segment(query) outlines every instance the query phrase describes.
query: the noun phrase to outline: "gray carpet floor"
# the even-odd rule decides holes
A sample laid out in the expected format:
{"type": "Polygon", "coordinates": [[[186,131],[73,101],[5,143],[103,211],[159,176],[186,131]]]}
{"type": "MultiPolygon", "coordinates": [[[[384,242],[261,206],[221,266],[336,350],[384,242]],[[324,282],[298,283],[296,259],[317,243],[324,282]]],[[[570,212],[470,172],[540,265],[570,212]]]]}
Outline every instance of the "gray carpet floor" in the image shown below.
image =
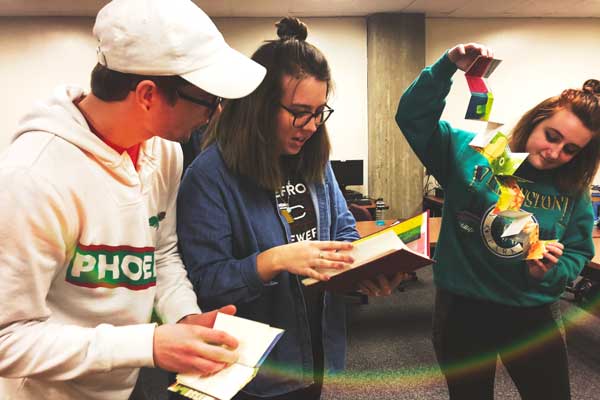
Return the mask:
{"type": "MultiPolygon", "coordinates": [[[[420,399],[435,400],[448,398],[445,382],[437,365],[431,341],[431,326],[434,291],[431,268],[426,268],[418,272],[419,281],[407,283],[403,292],[396,292],[391,297],[371,298],[368,305],[352,305],[349,310],[348,362],[346,371],[343,376],[328,385],[323,397],[328,400],[365,399],[420,399]]],[[[600,318],[574,305],[571,301],[561,299],[561,309],[566,322],[572,398],[586,400],[600,399],[600,318]]],[[[504,400],[521,399],[512,381],[499,361],[495,389],[495,398],[504,400]]]]}
{"type": "MultiPolygon", "coordinates": [[[[326,381],[322,400],[426,399],[430,400],[447,399],[448,395],[444,380],[437,365],[430,338],[434,291],[431,268],[419,270],[417,281],[407,283],[404,290],[387,297],[371,298],[368,304],[349,304],[348,323],[348,353],[347,370],[341,375],[326,381]]],[[[574,400],[589,400],[600,399],[600,313],[590,313],[566,300],[561,300],[561,309],[566,320],[572,394],[574,400]]],[[[165,387],[167,378],[155,370],[145,370],[143,374],[144,384],[138,386],[132,399],[139,400],[159,400],[166,399],[165,387]]],[[[509,376],[499,362],[495,386],[496,400],[510,400],[520,398],[509,376]]]]}

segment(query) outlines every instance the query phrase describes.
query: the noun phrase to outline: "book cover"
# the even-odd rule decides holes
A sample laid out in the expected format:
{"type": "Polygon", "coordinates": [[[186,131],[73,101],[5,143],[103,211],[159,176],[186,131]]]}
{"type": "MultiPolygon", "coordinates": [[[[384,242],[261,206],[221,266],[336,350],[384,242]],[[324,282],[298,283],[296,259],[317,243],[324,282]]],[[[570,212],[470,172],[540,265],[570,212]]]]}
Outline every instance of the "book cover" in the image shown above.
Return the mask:
{"type": "Polygon", "coordinates": [[[215,329],[223,331],[235,337],[238,341],[238,348],[239,358],[237,362],[212,375],[203,377],[189,374],[178,374],[175,383],[168,389],[190,399],[214,400],[229,400],[234,396],[249,382],[256,376],[259,368],[284,331],[262,323],[226,314],[218,313],[214,326],[215,329]]]}
{"type": "Polygon", "coordinates": [[[429,251],[429,231],[428,227],[429,213],[425,212],[421,214],[402,222],[397,222],[382,230],[353,242],[354,247],[350,252],[355,261],[347,270],[319,270],[331,276],[328,281],[319,281],[311,278],[303,279],[303,284],[319,289],[343,293],[355,290],[359,281],[366,280],[373,280],[377,275],[381,274],[391,277],[400,272],[409,272],[433,263],[429,251]]]}

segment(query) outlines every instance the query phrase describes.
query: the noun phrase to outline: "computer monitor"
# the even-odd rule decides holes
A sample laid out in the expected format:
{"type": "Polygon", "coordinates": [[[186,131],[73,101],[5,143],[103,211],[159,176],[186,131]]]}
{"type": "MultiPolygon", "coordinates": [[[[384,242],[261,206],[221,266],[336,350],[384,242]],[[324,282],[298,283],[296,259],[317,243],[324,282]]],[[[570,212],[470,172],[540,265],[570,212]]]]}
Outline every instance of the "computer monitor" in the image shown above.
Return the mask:
{"type": "Polygon", "coordinates": [[[336,178],[344,193],[348,193],[347,186],[356,185],[363,185],[364,180],[363,177],[363,160],[331,160],[331,165],[336,178]]]}

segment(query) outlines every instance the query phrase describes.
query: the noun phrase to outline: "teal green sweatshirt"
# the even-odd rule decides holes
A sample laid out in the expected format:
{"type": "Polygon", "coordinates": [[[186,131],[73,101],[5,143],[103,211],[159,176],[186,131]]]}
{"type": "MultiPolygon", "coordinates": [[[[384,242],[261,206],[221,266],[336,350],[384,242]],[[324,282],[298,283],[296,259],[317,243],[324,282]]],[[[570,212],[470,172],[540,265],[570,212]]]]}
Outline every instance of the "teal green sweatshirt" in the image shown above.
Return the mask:
{"type": "Polygon", "coordinates": [[[452,83],[451,78],[457,69],[445,54],[434,64],[423,71],[402,96],[396,115],[397,124],[420,160],[445,189],[442,225],[435,255],[434,280],[437,286],[456,294],[514,306],[536,306],[556,301],[568,282],[575,279],[594,253],[592,238],[593,216],[590,199],[587,193],[576,195],[561,193],[553,183],[554,171],[539,171],[526,162],[514,174],[527,179],[532,183],[519,183],[526,198],[521,209],[533,213],[533,219],[540,225],[540,240],[558,239],[565,246],[564,253],[557,264],[540,280],[531,277],[523,257],[522,244],[513,237],[500,238],[509,221],[491,212],[498,200],[499,187],[492,175],[488,161],[468,145],[476,134],[453,128],[440,118],[452,83]]]}

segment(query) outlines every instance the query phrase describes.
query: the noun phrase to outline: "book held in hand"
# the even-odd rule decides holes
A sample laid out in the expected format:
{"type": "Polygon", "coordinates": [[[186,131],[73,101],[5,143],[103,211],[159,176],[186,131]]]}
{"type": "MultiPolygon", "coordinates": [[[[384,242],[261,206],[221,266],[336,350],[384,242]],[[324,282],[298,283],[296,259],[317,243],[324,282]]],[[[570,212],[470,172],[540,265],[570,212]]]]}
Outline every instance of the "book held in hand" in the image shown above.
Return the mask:
{"type": "Polygon", "coordinates": [[[320,281],[310,278],[303,279],[303,284],[324,290],[342,293],[349,292],[357,289],[358,283],[364,280],[376,280],[377,275],[382,274],[390,278],[399,272],[410,272],[435,262],[430,257],[429,242],[428,211],[402,222],[397,222],[386,228],[353,242],[354,248],[348,252],[352,255],[355,261],[349,268],[344,270],[330,269],[318,269],[330,277],[329,281],[320,281]]]}
{"type": "Polygon", "coordinates": [[[204,377],[186,374],[178,374],[175,383],[168,389],[190,399],[199,400],[229,400],[239,392],[246,384],[252,380],[257,373],[259,368],[284,331],[262,323],[218,312],[213,328],[227,333],[235,337],[239,344],[237,350],[239,354],[239,358],[236,363],[229,366],[213,375],[204,377]]]}

